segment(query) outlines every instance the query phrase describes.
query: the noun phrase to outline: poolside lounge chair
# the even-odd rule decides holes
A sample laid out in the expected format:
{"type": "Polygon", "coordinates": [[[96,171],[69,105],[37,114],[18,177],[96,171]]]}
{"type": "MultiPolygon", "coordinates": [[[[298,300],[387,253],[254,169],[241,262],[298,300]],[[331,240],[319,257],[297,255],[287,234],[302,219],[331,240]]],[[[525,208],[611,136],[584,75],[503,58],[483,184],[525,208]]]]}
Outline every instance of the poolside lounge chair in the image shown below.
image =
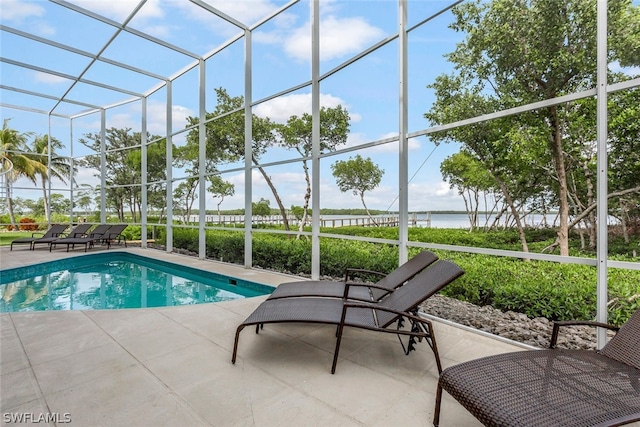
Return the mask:
{"type": "Polygon", "coordinates": [[[616,327],[594,322],[557,322],[554,326],[551,341],[551,349],[513,352],[477,359],[447,368],[441,373],[438,385],[433,425],[438,426],[443,388],[484,425],[521,426],[617,426],[640,420],[640,310],[638,310],[607,344],[600,351],[555,349],[559,327],[568,325],[587,324],[616,330],[616,327]]]}
{"type": "Polygon", "coordinates": [[[236,359],[240,332],[247,326],[255,325],[257,334],[264,324],[293,322],[302,323],[314,323],[334,325],[338,326],[336,344],[331,372],[335,372],[344,327],[352,327],[375,331],[392,333],[410,338],[407,346],[400,340],[406,355],[413,350],[416,342],[425,339],[434,353],[439,372],[441,367],[438,351],[431,323],[417,314],[418,305],[464,273],[457,265],[448,261],[439,261],[387,295],[377,302],[363,302],[332,298],[322,298],[306,297],[266,300],[243,322],[238,326],[235,337],[232,364],[236,359]],[[411,326],[409,330],[401,328],[404,319],[408,320],[411,326]]]}
{"type": "Polygon", "coordinates": [[[92,226],[92,224],[86,223],[79,224],[68,233],[61,233],[61,235],[44,238],[39,239],[33,242],[31,249],[34,250],[36,244],[41,243],[45,243],[51,245],[52,242],[61,238],[68,237],[80,237],[86,233],[92,226]]]}
{"type": "Polygon", "coordinates": [[[68,237],[57,239],[52,242],[49,247],[50,251],[59,244],[66,244],[68,253],[70,246],[74,248],[76,244],[80,245],[81,244],[85,246],[85,253],[89,247],[93,247],[94,243],[103,239],[105,234],[109,231],[111,225],[105,224],[100,224],[93,229],[89,233],[79,237],[68,237]]]}
{"type": "Polygon", "coordinates": [[[55,224],[50,227],[45,233],[37,232],[32,233],[31,237],[17,238],[12,241],[10,247],[11,251],[14,244],[29,244],[31,250],[33,247],[33,243],[38,240],[42,239],[55,238],[59,237],[69,226],[65,224],[55,224]],[[40,237],[36,237],[36,235],[41,235],[40,237]]]}
{"type": "Polygon", "coordinates": [[[343,282],[323,280],[319,281],[307,281],[291,282],[280,284],[267,299],[274,299],[307,296],[347,298],[352,300],[369,301],[377,301],[381,298],[413,277],[438,259],[437,255],[428,251],[422,251],[390,273],[386,275],[382,273],[368,270],[349,268],[345,271],[345,277],[343,282]],[[368,284],[360,282],[353,282],[352,277],[357,274],[362,274],[384,276],[374,284],[368,284]],[[348,288],[348,295],[344,294],[348,288]]]}
{"type": "Polygon", "coordinates": [[[127,228],[128,224],[114,224],[109,228],[107,232],[103,234],[103,238],[99,240],[103,243],[107,244],[108,248],[110,248],[112,241],[116,241],[118,244],[123,241],[126,248],[127,247],[126,240],[122,234],[123,231],[127,228]]]}

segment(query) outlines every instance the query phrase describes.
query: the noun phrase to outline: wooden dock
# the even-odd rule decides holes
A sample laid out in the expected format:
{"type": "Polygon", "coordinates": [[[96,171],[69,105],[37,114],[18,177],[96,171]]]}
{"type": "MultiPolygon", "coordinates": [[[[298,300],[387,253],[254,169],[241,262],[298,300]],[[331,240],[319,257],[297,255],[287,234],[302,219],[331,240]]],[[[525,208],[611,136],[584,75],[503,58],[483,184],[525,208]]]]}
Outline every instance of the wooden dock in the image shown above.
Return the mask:
{"type": "MultiPolygon", "coordinates": [[[[364,216],[346,216],[338,218],[320,218],[320,226],[324,228],[334,228],[358,226],[365,227],[379,226],[388,227],[399,227],[400,219],[398,215],[379,215],[374,217],[364,216]]],[[[245,219],[245,215],[222,215],[219,217],[216,215],[205,215],[205,223],[219,226],[244,224],[245,219]]],[[[282,225],[283,221],[281,215],[272,215],[270,216],[253,216],[252,223],[259,224],[282,225]]],[[[409,215],[409,225],[414,227],[418,226],[427,227],[431,227],[431,215],[428,213],[426,219],[418,219],[418,215],[414,213],[409,215]]],[[[291,226],[298,226],[299,220],[293,216],[289,216],[288,221],[291,226]]],[[[189,219],[189,223],[193,224],[197,224],[198,220],[198,215],[192,215],[189,219]]],[[[311,218],[309,218],[307,225],[310,225],[311,218]]]]}

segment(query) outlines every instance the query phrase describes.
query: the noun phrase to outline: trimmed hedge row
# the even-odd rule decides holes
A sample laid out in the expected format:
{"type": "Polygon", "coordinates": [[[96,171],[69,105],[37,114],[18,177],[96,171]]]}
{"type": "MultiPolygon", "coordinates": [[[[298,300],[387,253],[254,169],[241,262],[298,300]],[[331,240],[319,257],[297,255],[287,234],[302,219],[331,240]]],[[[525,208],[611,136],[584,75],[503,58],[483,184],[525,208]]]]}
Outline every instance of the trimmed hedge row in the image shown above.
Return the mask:
{"type": "MultiPolygon", "coordinates": [[[[446,288],[443,293],[448,296],[480,305],[489,305],[502,310],[510,310],[526,314],[531,317],[544,317],[554,320],[593,319],[596,312],[596,292],[597,272],[595,267],[542,261],[523,261],[518,259],[447,251],[435,251],[441,258],[453,260],[465,270],[466,274],[446,288]]],[[[348,266],[384,272],[389,272],[397,267],[398,251],[397,246],[342,239],[321,238],[320,243],[320,274],[326,276],[341,277],[348,266]]],[[[252,242],[253,249],[252,258],[254,266],[288,273],[309,275],[311,271],[311,241],[304,238],[297,239],[289,236],[263,233],[255,233],[252,242]]],[[[609,269],[609,316],[612,323],[619,324],[624,323],[634,311],[640,309],[640,271],[609,269]]],[[[236,264],[244,264],[244,236],[242,232],[222,231],[207,231],[206,244],[206,257],[236,264]]],[[[175,227],[173,241],[174,247],[198,252],[198,230],[175,227]]],[[[480,237],[474,235],[471,239],[478,247],[500,247],[500,234],[480,233],[480,237]]],[[[383,229],[359,228],[360,234],[372,237],[392,238],[393,229],[383,229]]],[[[462,233],[475,234],[457,230],[448,230],[452,241],[462,241],[462,233]]],[[[509,234],[505,233],[502,246],[509,249],[512,244],[509,234]]],[[[161,233],[155,240],[162,243],[165,234],[161,233]]],[[[418,248],[411,248],[410,256],[418,252],[418,248]]],[[[440,230],[440,237],[449,234],[440,230]]]]}

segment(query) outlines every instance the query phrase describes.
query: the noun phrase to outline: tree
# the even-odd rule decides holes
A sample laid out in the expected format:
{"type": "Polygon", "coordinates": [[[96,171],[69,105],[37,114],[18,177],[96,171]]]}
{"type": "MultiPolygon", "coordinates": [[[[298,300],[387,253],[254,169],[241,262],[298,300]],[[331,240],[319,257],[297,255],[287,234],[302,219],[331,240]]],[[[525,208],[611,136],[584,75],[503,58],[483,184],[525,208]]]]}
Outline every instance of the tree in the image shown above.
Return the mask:
{"type": "Polygon", "coordinates": [[[83,210],[85,216],[89,216],[91,208],[92,202],[91,196],[87,194],[79,194],[76,200],[76,203],[78,207],[83,210]]]}
{"type": "Polygon", "coordinates": [[[370,158],[363,159],[360,155],[356,155],[355,158],[350,158],[346,161],[337,161],[331,165],[331,168],[339,189],[343,192],[352,191],[354,195],[359,196],[362,203],[368,215],[374,224],[377,224],[370,212],[364,200],[364,195],[366,191],[370,191],[374,189],[380,184],[384,171],[377,166],[370,158]]]}
{"type": "Polygon", "coordinates": [[[235,187],[232,183],[225,181],[218,175],[213,175],[208,177],[209,184],[208,191],[212,194],[214,199],[221,198],[217,205],[218,218],[220,222],[221,214],[220,206],[224,200],[225,197],[229,196],[233,196],[235,193],[235,187]]]}
{"type": "MultiPolygon", "coordinates": [[[[280,125],[276,128],[280,136],[280,144],[286,148],[297,150],[301,157],[306,184],[303,207],[304,213],[298,231],[302,231],[307,222],[309,202],[311,195],[311,182],[309,174],[308,159],[312,154],[312,115],[305,113],[299,117],[295,115],[290,117],[285,125],[280,125]]],[[[349,114],[345,108],[339,105],[334,108],[322,107],[320,111],[320,153],[335,151],[340,144],[345,144],[349,131],[349,114]]]]}
{"type": "Polygon", "coordinates": [[[8,127],[9,119],[5,119],[0,134],[0,161],[2,164],[0,170],[6,173],[6,192],[7,206],[9,213],[11,224],[14,229],[18,228],[15,216],[11,190],[11,184],[21,177],[26,177],[36,185],[36,178],[39,174],[46,173],[46,169],[43,164],[34,160],[30,155],[30,151],[26,143],[29,133],[20,133],[16,130],[8,127]]]}
{"type": "MultiPolygon", "coordinates": [[[[129,208],[133,222],[137,221],[137,215],[140,209],[141,193],[141,166],[140,155],[141,134],[137,132],[131,132],[130,128],[119,129],[115,128],[106,129],[105,143],[106,147],[106,162],[105,167],[107,188],[104,189],[108,206],[116,210],[119,221],[125,222],[125,208],[129,208]]],[[[79,139],[81,143],[99,153],[101,136],[97,133],[90,133],[79,139]]],[[[86,167],[90,167],[100,171],[101,167],[100,156],[92,155],[84,158],[81,164],[86,167]]],[[[160,173],[155,178],[166,176],[166,164],[161,161],[161,166],[152,165],[147,169],[153,173],[160,173]]],[[[162,156],[163,148],[151,148],[151,158],[154,163],[162,156]]],[[[153,140],[158,138],[149,136],[146,140],[153,140]]],[[[165,145],[162,140],[157,144],[165,145]]],[[[163,207],[166,202],[163,195],[163,207]]],[[[97,172],[96,177],[101,176],[97,172]]]]}
{"type": "MultiPolygon", "coordinates": [[[[432,86],[442,89],[441,95],[448,96],[442,84],[455,80],[463,89],[449,88],[460,93],[466,90],[502,109],[553,98],[589,87],[596,87],[596,2],[581,0],[566,1],[530,0],[497,0],[486,2],[466,2],[452,9],[455,21],[450,28],[467,34],[466,39],[457,45],[455,51],[445,56],[454,64],[456,75],[438,80],[432,86]]],[[[561,255],[569,255],[569,220],[570,206],[568,180],[571,169],[566,154],[572,138],[567,132],[566,105],[554,105],[510,119],[509,131],[513,132],[526,126],[528,135],[535,135],[535,143],[542,145],[550,159],[551,171],[556,182],[555,197],[559,212],[558,243],[561,255]]],[[[621,26],[633,24],[631,28],[637,28],[637,8],[632,7],[630,0],[611,0],[609,4],[609,24],[611,34],[627,34],[621,26]]],[[[634,61],[634,57],[621,49],[630,43],[618,41],[611,44],[610,60],[634,61]]],[[[635,45],[640,37],[639,33],[630,33],[631,44],[635,45]]],[[[444,108],[445,98],[437,99],[438,108],[444,108]]],[[[492,111],[483,110],[473,112],[472,116],[492,111]]],[[[443,123],[433,120],[437,115],[427,114],[433,123],[443,123]]],[[[469,117],[457,116],[457,120],[469,117]]]]}
{"type": "Polygon", "coordinates": [[[43,193],[43,203],[45,216],[48,223],[50,222],[50,214],[52,209],[50,209],[49,197],[47,197],[47,182],[54,178],[66,183],[68,179],[72,179],[71,165],[68,157],[57,156],[56,150],[63,148],[63,144],[58,139],[51,137],[49,142],[49,136],[45,135],[35,138],[32,144],[33,159],[44,165],[46,173],[39,172],[41,179],[41,186],[43,193]]]}
{"type": "MultiPolygon", "coordinates": [[[[229,161],[236,161],[245,158],[244,100],[243,96],[231,97],[223,87],[215,89],[217,100],[217,104],[214,112],[206,114],[206,155],[207,159],[206,174],[215,173],[218,164],[229,161]]],[[[271,178],[259,163],[261,157],[275,141],[274,129],[276,125],[268,118],[262,118],[252,114],[252,147],[251,160],[265,180],[273,195],[280,211],[285,229],[289,231],[289,226],[285,208],[271,178]]],[[[189,159],[197,169],[199,138],[199,132],[197,126],[188,133],[185,149],[185,159],[189,159]]],[[[195,117],[188,117],[188,126],[195,126],[200,121],[195,117]]]]}
{"type": "MultiPolygon", "coordinates": [[[[155,141],[147,146],[147,181],[149,184],[147,187],[147,205],[158,210],[160,219],[163,217],[166,206],[166,184],[157,184],[166,181],[167,172],[166,165],[166,138],[158,139],[159,137],[148,134],[147,141],[155,141]]],[[[139,149],[132,149],[126,157],[126,164],[141,177],[142,175],[142,151],[139,149]]]]}
{"type": "MultiPolygon", "coordinates": [[[[468,216],[470,221],[470,232],[478,225],[478,213],[481,193],[487,194],[488,193],[495,194],[497,188],[497,184],[495,180],[480,161],[475,158],[467,151],[463,149],[460,152],[450,156],[441,163],[440,169],[444,179],[448,181],[451,188],[456,188],[458,192],[463,198],[468,216]]],[[[485,197],[485,211],[487,211],[486,201],[485,197]]]]}
{"type": "MultiPolygon", "coordinates": [[[[515,223],[523,251],[529,251],[520,210],[528,198],[532,196],[539,185],[537,180],[546,175],[546,171],[542,165],[546,165],[548,159],[535,147],[540,147],[540,136],[535,133],[528,132],[527,128],[515,125],[510,118],[503,118],[468,126],[460,127],[432,134],[431,139],[437,143],[441,141],[459,141],[483,165],[493,178],[515,223]]],[[[432,109],[424,116],[435,123],[446,123],[457,120],[461,117],[471,117],[482,112],[494,111],[498,104],[497,100],[484,96],[477,87],[469,88],[465,87],[460,77],[438,76],[432,87],[436,89],[436,100],[432,109]]]]}
{"type": "Polygon", "coordinates": [[[252,211],[254,215],[261,217],[269,216],[271,214],[270,201],[266,199],[262,198],[257,202],[252,203],[252,211]]]}
{"type": "Polygon", "coordinates": [[[609,107],[610,115],[610,135],[612,142],[609,154],[609,191],[620,192],[628,190],[632,191],[620,196],[612,206],[622,225],[624,239],[629,242],[629,234],[628,227],[631,226],[640,231],[640,95],[640,89],[636,88],[629,91],[623,91],[613,94],[609,107]]]}
{"type": "Polygon", "coordinates": [[[173,193],[174,202],[176,203],[176,207],[182,210],[183,225],[189,222],[194,202],[197,200],[198,196],[197,192],[198,184],[198,178],[188,178],[181,182],[174,188],[173,193]]]}

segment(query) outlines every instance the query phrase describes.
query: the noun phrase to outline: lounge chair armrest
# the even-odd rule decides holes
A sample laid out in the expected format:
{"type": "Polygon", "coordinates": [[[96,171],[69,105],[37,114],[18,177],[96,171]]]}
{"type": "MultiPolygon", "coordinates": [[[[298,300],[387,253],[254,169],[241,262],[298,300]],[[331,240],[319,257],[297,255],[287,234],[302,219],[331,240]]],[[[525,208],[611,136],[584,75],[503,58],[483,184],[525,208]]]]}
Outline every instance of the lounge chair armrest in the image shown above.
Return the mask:
{"type": "MultiPolygon", "coordinates": [[[[382,311],[398,315],[417,322],[425,324],[430,324],[431,322],[427,319],[420,316],[416,314],[408,312],[395,310],[387,307],[383,307],[378,305],[374,303],[358,302],[346,302],[343,306],[343,312],[347,313],[345,312],[350,308],[368,308],[373,309],[378,311],[382,311]]],[[[386,328],[379,327],[381,330],[386,328]]],[[[406,333],[410,335],[412,333],[406,333]]]]}
{"type": "Polygon", "coordinates": [[[587,321],[573,320],[571,321],[558,321],[554,322],[550,344],[550,348],[556,348],[557,341],[560,327],[567,326],[585,326],[602,327],[610,330],[617,331],[619,330],[619,327],[612,325],[604,323],[592,321],[587,321]]]}
{"type": "Polygon", "coordinates": [[[382,273],[382,272],[364,269],[352,268],[347,268],[345,271],[345,277],[344,281],[346,282],[350,280],[350,279],[354,274],[371,275],[377,275],[375,276],[383,277],[387,275],[387,273],[382,273]]]}
{"type": "Polygon", "coordinates": [[[378,289],[382,289],[388,292],[389,292],[389,289],[383,286],[379,286],[371,283],[357,282],[346,281],[345,283],[345,287],[343,295],[343,300],[347,300],[348,298],[349,293],[350,289],[352,286],[361,287],[374,288],[378,289]]]}

